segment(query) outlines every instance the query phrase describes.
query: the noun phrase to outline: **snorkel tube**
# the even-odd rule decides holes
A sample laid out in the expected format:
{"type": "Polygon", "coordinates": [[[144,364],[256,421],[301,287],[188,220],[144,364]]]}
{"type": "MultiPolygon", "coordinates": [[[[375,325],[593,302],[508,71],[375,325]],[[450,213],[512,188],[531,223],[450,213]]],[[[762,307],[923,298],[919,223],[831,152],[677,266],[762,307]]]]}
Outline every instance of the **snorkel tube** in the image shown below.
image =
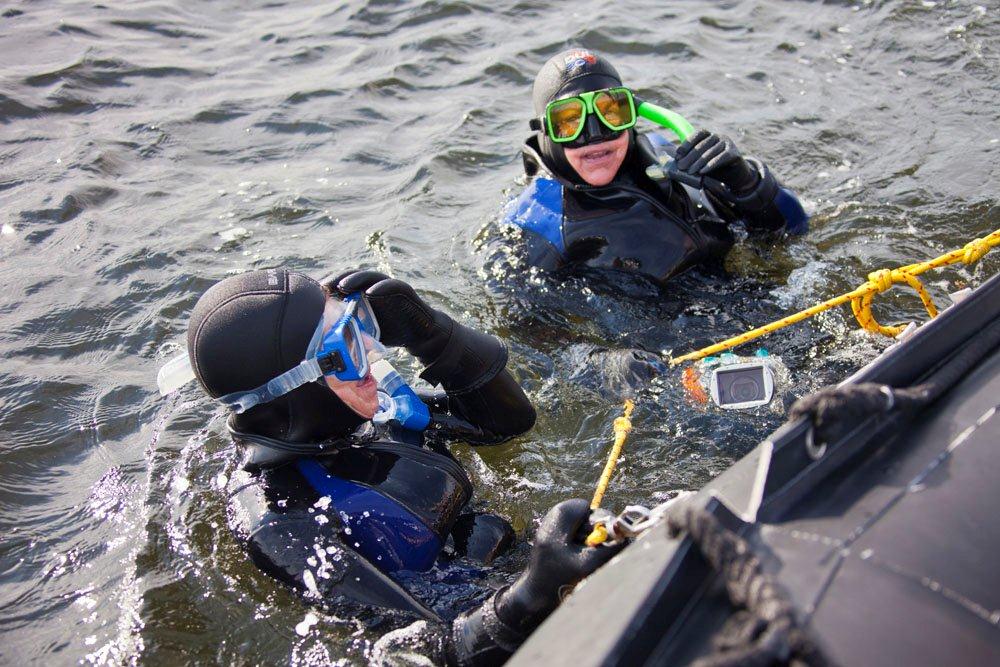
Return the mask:
{"type": "MultiPolygon", "coordinates": [[[[694,132],[694,127],[683,117],[674,111],[638,99],[637,114],[673,132],[682,142],[687,140],[694,132]]],[[[675,161],[669,155],[660,155],[658,164],[649,165],[646,169],[647,176],[654,180],[670,179],[699,189],[703,186],[702,179],[678,170],[675,161]]]]}
{"type": "Polygon", "coordinates": [[[683,117],[679,114],[671,110],[647,102],[636,100],[639,102],[636,112],[641,116],[665,128],[670,130],[683,142],[694,133],[694,127],[683,117]]]}

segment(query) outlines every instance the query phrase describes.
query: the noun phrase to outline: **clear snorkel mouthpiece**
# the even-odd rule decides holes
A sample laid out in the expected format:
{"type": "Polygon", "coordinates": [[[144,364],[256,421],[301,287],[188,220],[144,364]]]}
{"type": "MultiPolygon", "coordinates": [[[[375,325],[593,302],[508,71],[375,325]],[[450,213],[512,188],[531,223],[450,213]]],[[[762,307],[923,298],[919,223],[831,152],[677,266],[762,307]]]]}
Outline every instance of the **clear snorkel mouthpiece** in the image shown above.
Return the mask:
{"type": "Polygon", "coordinates": [[[173,358],[161,367],[157,375],[157,382],[161,396],[166,396],[191,381],[195,379],[195,374],[191,365],[188,354],[185,352],[173,358]]]}

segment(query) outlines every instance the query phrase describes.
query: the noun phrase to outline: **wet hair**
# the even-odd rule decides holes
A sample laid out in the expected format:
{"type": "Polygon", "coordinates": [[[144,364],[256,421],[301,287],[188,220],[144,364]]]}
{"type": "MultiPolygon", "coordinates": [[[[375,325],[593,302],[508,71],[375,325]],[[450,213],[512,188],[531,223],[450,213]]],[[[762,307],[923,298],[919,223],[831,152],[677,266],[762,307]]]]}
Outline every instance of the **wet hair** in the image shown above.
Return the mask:
{"type": "MultiPolygon", "coordinates": [[[[533,104],[536,118],[543,115],[548,104],[554,100],[585,92],[624,85],[617,71],[605,58],[585,49],[573,48],[564,51],[550,58],[540,70],[535,79],[532,94],[533,104]]],[[[538,135],[540,152],[548,168],[558,175],[576,184],[585,183],[566,159],[563,145],[553,142],[543,128],[538,135]]],[[[629,153],[634,145],[634,130],[629,129],[629,153]]]]}
{"type": "MultiPolygon", "coordinates": [[[[206,393],[215,398],[234,392],[253,389],[299,364],[303,359],[312,336],[322,317],[327,295],[318,283],[307,276],[281,268],[248,272],[225,279],[207,290],[195,306],[188,327],[188,351],[196,377],[206,393]]],[[[321,380],[304,385],[277,399],[231,416],[229,425],[237,431],[292,443],[317,443],[346,436],[366,420],[348,407],[321,380]]]]}

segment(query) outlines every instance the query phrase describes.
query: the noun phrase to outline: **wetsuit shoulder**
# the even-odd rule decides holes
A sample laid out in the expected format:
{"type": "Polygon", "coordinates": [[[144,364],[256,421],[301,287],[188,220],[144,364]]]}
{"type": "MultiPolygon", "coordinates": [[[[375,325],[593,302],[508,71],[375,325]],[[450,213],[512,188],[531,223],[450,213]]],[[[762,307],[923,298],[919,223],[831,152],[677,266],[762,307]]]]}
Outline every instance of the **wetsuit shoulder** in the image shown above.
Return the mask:
{"type": "Polygon", "coordinates": [[[792,190],[780,185],[774,200],[774,204],[781,214],[785,221],[785,232],[794,235],[802,235],[809,231],[809,217],[797,195],[792,190]]]}
{"type": "Polygon", "coordinates": [[[508,204],[504,217],[504,222],[518,227],[544,240],[561,255],[565,248],[562,236],[563,202],[563,185],[556,180],[543,175],[538,175],[531,180],[523,192],[508,204]]]}
{"type": "Polygon", "coordinates": [[[547,271],[558,269],[565,261],[565,244],[562,232],[562,225],[564,217],[564,186],[552,174],[541,156],[536,136],[527,137],[522,147],[522,160],[529,183],[523,192],[507,204],[502,217],[505,224],[517,227],[526,232],[523,236],[527,263],[547,271]]]}

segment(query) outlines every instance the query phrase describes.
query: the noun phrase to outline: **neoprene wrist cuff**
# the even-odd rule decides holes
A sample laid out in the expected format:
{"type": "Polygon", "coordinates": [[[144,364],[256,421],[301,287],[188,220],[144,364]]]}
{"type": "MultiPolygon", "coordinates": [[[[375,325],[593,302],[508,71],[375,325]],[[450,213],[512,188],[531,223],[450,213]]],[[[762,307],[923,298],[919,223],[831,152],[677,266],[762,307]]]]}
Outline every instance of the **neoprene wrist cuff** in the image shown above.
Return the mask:
{"type": "Polygon", "coordinates": [[[459,616],[453,623],[450,639],[450,650],[446,651],[449,663],[463,666],[467,665],[479,667],[490,665],[501,665],[514,653],[527,638],[527,634],[520,631],[501,618],[497,609],[500,597],[507,589],[501,589],[476,609],[459,616]]]}
{"type": "Polygon", "coordinates": [[[498,592],[496,599],[496,611],[500,620],[526,634],[531,632],[547,618],[559,605],[558,590],[550,591],[551,586],[536,584],[526,572],[511,586],[498,592]]]}
{"type": "Polygon", "coordinates": [[[759,175],[759,180],[754,188],[748,192],[739,194],[733,193],[728,197],[729,203],[742,213],[751,214],[761,212],[772,203],[778,192],[778,185],[776,180],[764,164],[754,158],[747,158],[747,162],[755,168],[759,175]]]}
{"type": "Polygon", "coordinates": [[[761,180],[761,174],[750,161],[745,159],[741,159],[735,164],[733,164],[719,171],[718,178],[728,186],[730,190],[738,196],[744,196],[756,189],[761,180]]]}

